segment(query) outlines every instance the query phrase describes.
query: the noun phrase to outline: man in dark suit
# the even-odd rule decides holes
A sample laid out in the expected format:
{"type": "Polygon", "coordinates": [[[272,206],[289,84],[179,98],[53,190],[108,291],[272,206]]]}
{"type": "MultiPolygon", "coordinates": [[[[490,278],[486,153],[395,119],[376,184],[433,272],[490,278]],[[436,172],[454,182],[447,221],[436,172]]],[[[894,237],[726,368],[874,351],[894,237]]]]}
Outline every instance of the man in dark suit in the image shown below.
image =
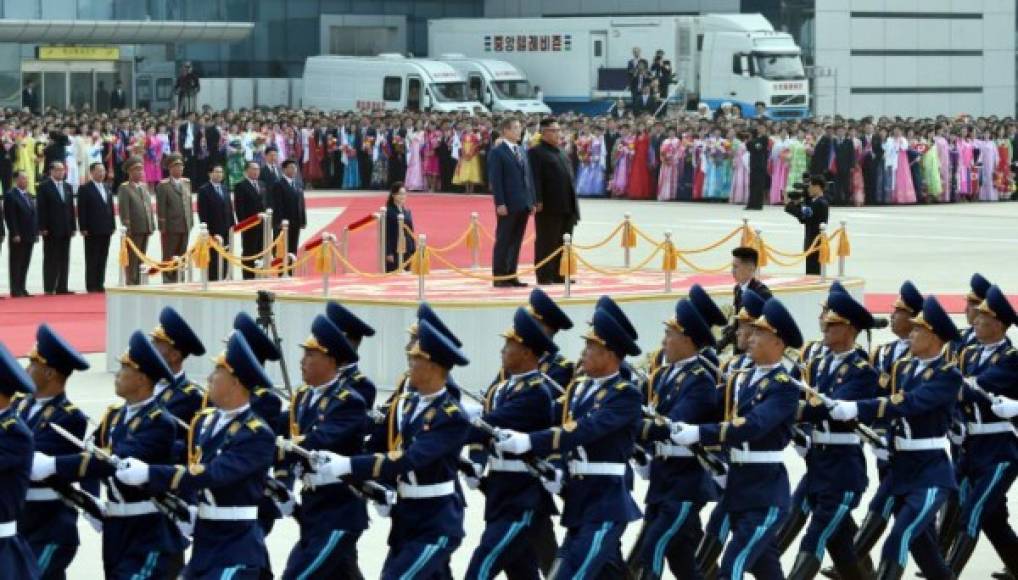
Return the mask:
{"type": "MultiPolygon", "coordinates": [[[[199,222],[207,225],[209,236],[219,236],[224,240],[224,244],[229,244],[231,229],[235,224],[233,208],[228,188],[223,182],[225,173],[222,165],[214,164],[210,172],[210,180],[198,190],[197,198],[199,222]]],[[[210,254],[209,280],[214,281],[222,279],[226,276],[226,272],[219,273],[219,253],[214,250],[210,254]]],[[[253,229],[260,235],[261,231],[260,226],[253,229]]],[[[227,248],[234,252],[236,248],[227,248]]]]}
{"type": "Polygon", "coordinates": [[[22,107],[27,109],[33,113],[39,113],[38,105],[39,101],[37,92],[35,88],[34,80],[27,80],[22,91],[22,107]]]}
{"type": "Polygon", "coordinates": [[[176,145],[177,151],[183,155],[185,164],[185,175],[194,182],[200,182],[195,176],[198,169],[199,161],[198,156],[202,147],[202,141],[204,137],[201,125],[196,122],[196,116],[194,112],[188,113],[186,121],[180,124],[178,128],[176,145]]]}
{"type": "Polygon", "coordinates": [[[847,137],[844,125],[839,125],[836,130],[836,135],[834,140],[835,162],[836,170],[834,174],[835,184],[835,199],[833,200],[835,205],[847,205],[851,199],[851,174],[856,162],[854,140],[847,137]]]}
{"type": "MultiPolygon", "coordinates": [[[[756,277],[758,267],[759,255],[757,250],[750,247],[741,246],[732,250],[732,276],[736,283],[733,293],[733,315],[737,315],[743,305],[742,297],[746,290],[752,290],[766,300],[773,296],[768,287],[756,277]]],[[[719,353],[729,344],[733,345],[733,353],[742,354],[737,345],[735,333],[738,327],[738,321],[734,319],[723,330],[722,337],[718,344],[717,349],[719,353]]]]}
{"type": "Polygon", "coordinates": [[[222,132],[220,128],[222,125],[222,117],[217,115],[209,123],[205,125],[203,130],[205,138],[208,155],[208,166],[210,175],[213,166],[218,164],[225,166],[226,160],[225,149],[221,146],[222,136],[222,132]]]}
{"type": "Polygon", "coordinates": [[[633,105],[634,114],[638,116],[646,114],[653,115],[656,111],[658,106],[658,102],[651,89],[650,84],[645,84],[633,105]]]}
{"type": "Polygon", "coordinates": [[[274,237],[280,235],[282,220],[288,220],[287,252],[296,255],[299,248],[300,230],[306,227],[307,219],[304,193],[297,182],[297,163],[291,159],[286,159],[282,165],[284,174],[282,179],[278,180],[271,188],[270,201],[274,216],[274,237]]]}
{"type": "MultiPolygon", "coordinates": [[[[264,158],[264,165],[260,168],[259,180],[265,185],[266,191],[270,193],[275,185],[283,176],[282,171],[279,165],[278,150],[275,146],[270,146],[265,149],[264,158]]],[[[266,198],[266,205],[270,201],[266,198]]]]}
{"type": "Polygon", "coordinates": [[[866,206],[876,203],[877,199],[876,193],[878,185],[878,177],[883,165],[883,140],[879,133],[874,132],[873,123],[869,121],[864,124],[861,140],[864,153],[861,167],[863,175],[866,206]]]}
{"type": "Polygon", "coordinates": [[[14,170],[14,187],[4,194],[5,221],[10,238],[9,259],[9,282],[11,297],[26,297],[30,295],[26,289],[26,281],[33,248],[38,236],[37,210],[34,202],[27,192],[28,182],[27,174],[21,170],[14,170]]]}
{"type": "MultiPolygon", "coordinates": [[[[815,239],[821,232],[820,224],[827,224],[829,217],[829,206],[827,201],[823,196],[826,185],[824,177],[815,175],[811,178],[808,192],[809,200],[792,199],[785,207],[785,211],[798,219],[800,223],[804,225],[804,250],[809,249],[813,244],[815,239]]],[[[820,275],[821,269],[819,251],[814,251],[806,258],[806,274],[820,275]]]]}
{"type": "Polygon", "coordinates": [[[117,81],[115,87],[110,96],[110,108],[114,111],[127,108],[127,96],[125,90],[124,90],[122,81],[117,81]]]}
{"type": "Polygon", "coordinates": [[[357,132],[356,144],[358,168],[360,173],[361,183],[361,189],[371,189],[372,165],[372,151],[365,151],[364,147],[367,142],[369,137],[376,138],[377,132],[375,128],[370,125],[370,119],[366,116],[361,118],[360,125],[357,132]]]}
{"type": "MultiPolygon", "coordinates": [[[[559,148],[561,140],[561,129],[556,119],[548,116],[540,121],[541,142],[529,149],[528,156],[533,180],[535,200],[535,263],[539,263],[563,244],[563,234],[572,234],[575,225],[579,219],[579,210],[572,167],[564,152],[559,148]]],[[[559,274],[560,254],[536,271],[538,284],[564,283],[564,277],[559,274]]]]}
{"type": "Polygon", "coordinates": [[[84,241],[86,291],[91,292],[105,292],[104,282],[111,237],[115,230],[114,204],[113,193],[105,186],[106,168],[101,162],[94,162],[89,167],[90,181],[78,189],[78,226],[84,241]]]}
{"type": "Polygon", "coordinates": [[[810,173],[813,175],[826,175],[834,162],[835,156],[833,127],[829,125],[824,127],[824,135],[820,137],[814,149],[814,153],[810,161],[810,173]]]}
{"type": "Polygon", "coordinates": [[[70,184],[65,181],[66,168],[62,162],[53,162],[49,167],[50,178],[40,185],[37,192],[37,203],[39,232],[43,240],[43,289],[46,294],[69,294],[68,284],[70,240],[77,230],[73,191],[70,184]]]}
{"type": "MultiPolygon", "coordinates": [[[[237,222],[241,222],[266,210],[266,187],[258,178],[260,170],[258,163],[254,161],[248,161],[245,168],[245,179],[240,181],[234,188],[234,202],[237,222]]],[[[242,233],[242,255],[247,256],[254,255],[262,251],[264,246],[263,230],[261,226],[252,228],[242,233]]],[[[244,270],[243,279],[251,279],[255,277],[253,273],[244,270]]],[[[255,260],[247,260],[243,263],[249,267],[255,267],[255,260]]]]}
{"type": "Polygon", "coordinates": [[[496,277],[508,276],[512,278],[493,282],[495,287],[522,287],[527,285],[516,277],[520,248],[528,220],[535,207],[535,197],[527,159],[519,142],[522,128],[519,120],[507,116],[502,122],[500,132],[504,142],[489,152],[487,162],[488,176],[494,199],[497,217],[496,238],[493,250],[492,273],[496,277]]]}
{"type": "Polygon", "coordinates": [[[749,155],[749,199],[746,206],[746,210],[762,210],[764,201],[767,197],[770,181],[768,170],[768,165],[770,141],[767,134],[766,125],[758,122],[754,129],[754,136],[747,144],[749,155]]]}

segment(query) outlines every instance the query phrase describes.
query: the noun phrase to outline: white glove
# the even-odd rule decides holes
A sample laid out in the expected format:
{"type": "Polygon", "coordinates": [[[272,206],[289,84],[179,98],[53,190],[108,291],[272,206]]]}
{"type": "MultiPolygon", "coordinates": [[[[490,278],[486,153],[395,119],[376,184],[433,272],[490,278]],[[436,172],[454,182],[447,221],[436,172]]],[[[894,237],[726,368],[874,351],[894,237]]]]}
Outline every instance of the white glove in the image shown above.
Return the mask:
{"type": "Polygon", "coordinates": [[[515,454],[522,454],[530,451],[532,447],[529,435],[510,430],[499,429],[497,432],[498,441],[495,442],[495,448],[500,451],[515,454]]]}
{"type": "Polygon", "coordinates": [[[331,483],[335,483],[335,479],[318,471],[310,472],[302,474],[302,480],[303,484],[306,489],[314,489],[320,486],[326,485],[331,483]]]}
{"type": "Polygon", "coordinates": [[[316,472],[329,479],[335,480],[351,473],[352,469],[350,458],[328,451],[320,451],[314,451],[313,462],[316,472]]]}
{"type": "Polygon", "coordinates": [[[670,437],[675,445],[688,446],[697,443],[700,439],[699,426],[690,425],[683,423],[676,423],[673,427],[670,437]]]}
{"type": "Polygon", "coordinates": [[[273,502],[283,517],[288,517],[293,514],[296,504],[293,494],[287,489],[287,499],[282,502],[275,500],[273,502]]]}
{"type": "Polygon", "coordinates": [[[383,504],[374,502],[371,502],[375,510],[379,517],[386,518],[390,516],[392,506],[387,504],[383,504]]]}
{"type": "Polygon", "coordinates": [[[809,451],[809,447],[797,444],[792,444],[795,451],[801,458],[805,459],[809,451]]]}
{"type": "Polygon", "coordinates": [[[480,479],[476,477],[468,476],[464,476],[465,483],[469,489],[475,490],[479,488],[480,484],[480,479]]]}
{"type": "Polygon", "coordinates": [[[852,401],[841,401],[839,400],[835,402],[834,407],[830,409],[830,414],[833,419],[840,421],[848,421],[854,419],[858,416],[858,406],[856,402],[852,401]]]}
{"type": "Polygon", "coordinates": [[[563,470],[555,468],[555,476],[553,481],[549,481],[545,479],[541,480],[543,487],[550,493],[554,495],[561,493],[563,485],[563,470]]]}
{"type": "Polygon", "coordinates": [[[953,422],[947,433],[947,437],[954,446],[962,446],[966,437],[967,429],[965,424],[960,422],[953,422]]]}
{"type": "Polygon", "coordinates": [[[646,480],[650,480],[651,470],[651,463],[641,464],[633,460],[630,461],[630,462],[634,471],[641,479],[646,480]]]}
{"type": "Polygon", "coordinates": [[[716,475],[712,476],[715,482],[724,490],[727,486],[727,475],[716,475]]]}
{"type": "Polygon", "coordinates": [[[991,408],[994,414],[1005,419],[1010,419],[1018,415],[1018,400],[1012,399],[1002,396],[997,396],[991,408]]]}
{"type": "Polygon", "coordinates": [[[890,456],[889,450],[886,448],[874,448],[874,454],[877,459],[883,461],[888,461],[890,456]]]}
{"type": "Polygon", "coordinates": [[[196,506],[188,505],[188,510],[189,516],[188,521],[184,522],[176,520],[174,522],[181,534],[189,539],[193,534],[198,510],[196,506]]]}
{"type": "Polygon", "coordinates": [[[291,453],[294,448],[294,444],[292,440],[288,438],[281,436],[277,436],[276,441],[276,446],[284,452],[287,453],[291,453]]]}
{"type": "Polygon", "coordinates": [[[86,521],[96,532],[101,534],[103,530],[103,522],[95,518],[87,513],[83,513],[84,518],[86,521]]]}
{"type": "Polygon", "coordinates": [[[41,481],[55,474],[56,470],[55,462],[55,458],[40,452],[36,451],[33,456],[33,460],[31,469],[30,478],[33,481],[41,481]]]}
{"type": "Polygon", "coordinates": [[[142,461],[134,458],[128,458],[119,465],[116,472],[116,478],[126,485],[137,486],[146,484],[149,480],[149,465],[142,461]]]}

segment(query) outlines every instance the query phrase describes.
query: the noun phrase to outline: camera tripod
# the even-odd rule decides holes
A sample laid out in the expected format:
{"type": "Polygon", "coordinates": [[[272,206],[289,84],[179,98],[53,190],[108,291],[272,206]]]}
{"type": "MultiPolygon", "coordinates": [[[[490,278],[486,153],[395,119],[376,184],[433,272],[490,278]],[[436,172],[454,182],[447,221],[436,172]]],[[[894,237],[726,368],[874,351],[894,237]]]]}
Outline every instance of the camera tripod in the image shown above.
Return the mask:
{"type": "Polygon", "coordinates": [[[288,398],[292,396],[293,392],[288,373],[286,362],[286,358],[283,354],[282,344],[274,318],[273,305],[275,298],[274,293],[264,290],[258,290],[256,299],[257,307],[257,314],[256,323],[268,333],[280,354],[279,362],[285,391],[288,398]]]}

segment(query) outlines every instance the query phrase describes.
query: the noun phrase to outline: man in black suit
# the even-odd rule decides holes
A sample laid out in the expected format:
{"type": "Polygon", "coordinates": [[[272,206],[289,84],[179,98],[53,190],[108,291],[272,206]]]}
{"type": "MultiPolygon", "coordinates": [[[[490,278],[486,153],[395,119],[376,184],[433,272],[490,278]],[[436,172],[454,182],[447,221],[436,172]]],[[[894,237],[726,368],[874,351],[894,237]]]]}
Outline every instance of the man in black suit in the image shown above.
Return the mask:
{"type": "Polygon", "coordinates": [[[204,132],[208,154],[208,166],[210,175],[214,165],[221,165],[225,167],[226,161],[225,149],[221,146],[222,136],[222,117],[217,114],[204,128],[204,132]]]}
{"type": "Polygon", "coordinates": [[[765,123],[758,123],[754,128],[754,136],[747,144],[749,155],[749,199],[746,206],[746,210],[762,210],[764,201],[767,197],[770,181],[768,170],[769,149],[770,145],[765,123]]]}
{"type": "Polygon", "coordinates": [[[814,153],[810,161],[810,171],[811,175],[826,175],[830,168],[835,157],[835,148],[834,150],[835,138],[832,125],[827,125],[824,129],[824,135],[820,137],[814,149],[814,153]]]}
{"type": "MultiPolygon", "coordinates": [[[[829,218],[829,205],[823,195],[826,187],[826,180],[821,176],[814,175],[811,179],[808,192],[809,200],[792,199],[786,204],[785,211],[797,219],[804,227],[804,250],[809,249],[813,244],[815,239],[821,232],[820,226],[827,223],[829,218]]],[[[818,250],[811,253],[806,260],[806,274],[821,275],[821,268],[818,250]]]]}
{"type": "MultiPolygon", "coordinates": [[[[225,244],[229,244],[231,229],[235,224],[233,207],[228,188],[223,182],[225,173],[222,165],[216,164],[212,166],[209,176],[211,180],[199,188],[197,198],[199,222],[207,225],[209,236],[220,236],[225,244]]],[[[226,276],[226,272],[219,273],[219,254],[214,250],[210,254],[209,275],[209,280],[214,281],[220,280],[226,276]]],[[[254,231],[261,235],[261,227],[255,227],[254,231]]],[[[234,252],[235,248],[227,248],[234,252]]]]}
{"type": "Polygon", "coordinates": [[[78,189],[78,227],[84,240],[85,266],[85,280],[87,292],[104,292],[105,274],[111,237],[115,230],[114,204],[113,193],[105,186],[106,170],[102,162],[94,162],[89,167],[90,181],[78,189]]]}
{"type": "Polygon", "coordinates": [[[177,150],[183,155],[185,164],[185,175],[194,183],[201,183],[196,174],[198,170],[199,161],[198,156],[201,150],[203,136],[202,126],[196,122],[196,113],[190,112],[184,122],[179,125],[177,135],[177,150]]]}
{"type": "Polygon", "coordinates": [[[365,151],[364,149],[369,137],[375,138],[377,135],[377,130],[371,126],[369,118],[366,116],[361,118],[360,125],[358,129],[356,141],[358,169],[360,173],[361,184],[361,188],[366,190],[371,189],[373,158],[372,151],[365,151]]]}
{"type": "MultiPolygon", "coordinates": [[[[742,298],[744,293],[747,289],[752,290],[766,300],[770,298],[772,294],[768,287],[756,277],[759,258],[758,250],[750,247],[741,246],[732,250],[732,276],[736,283],[733,293],[733,315],[737,315],[743,305],[742,298]]],[[[741,354],[742,350],[738,349],[735,335],[738,327],[738,321],[734,319],[724,329],[717,349],[719,353],[729,344],[733,345],[733,354],[741,354]]]]}
{"type": "MultiPolygon", "coordinates": [[[[278,150],[275,146],[270,146],[266,148],[264,155],[264,165],[260,168],[259,179],[264,185],[267,192],[271,192],[276,183],[283,177],[281,169],[279,165],[278,150]]],[[[269,200],[266,198],[266,204],[269,205],[269,200]]]]}
{"type": "Polygon", "coordinates": [[[854,141],[846,135],[845,125],[839,125],[836,130],[834,142],[836,172],[834,173],[835,183],[835,199],[833,200],[835,205],[847,205],[851,199],[851,174],[856,162],[854,141]]]}
{"type": "Polygon", "coordinates": [[[127,108],[127,100],[126,91],[124,90],[122,81],[117,80],[115,87],[110,96],[110,108],[115,111],[127,108]]]}
{"type": "Polygon", "coordinates": [[[26,289],[26,282],[32,251],[38,237],[38,223],[35,203],[27,192],[28,182],[27,174],[21,170],[14,170],[14,187],[4,194],[5,221],[10,238],[9,259],[9,284],[12,297],[26,297],[30,295],[26,289]]]}
{"type": "Polygon", "coordinates": [[[638,116],[646,114],[651,115],[655,114],[659,105],[658,101],[652,91],[651,84],[645,84],[633,105],[634,114],[638,116]]]}
{"type": "Polygon", "coordinates": [[[875,204],[878,198],[876,194],[878,183],[878,177],[883,166],[883,140],[879,134],[875,132],[871,120],[864,123],[861,139],[864,152],[861,166],[864,181],[865,201],[866,205],[875,204]]]}
{"type": "MultiPolygon", "coordinates": [[[[559,148],[561,140],[561,129],[555,118],[547,117],[540,121],[541,135],[540,143],[530,148],[528,154],[533,180],[535,199],[535,263],[539,263],[563,244],[563,234],[572,234],[575,225],[579,219],[579,210],[572,167],[564,152],[559,148]]],[[[564,277],[559,274],[560,254],[536,271],[538,284],[564,283],[564,277]]]]}
{"type": "Polygon", "coordinates": [[[22,107],[27,109],[33,113],[39,113],[38,105],[39,101],[37,92],[35,88],[34,80],[27,80],[22,91],[22,107]]]}
{"type": "Polygon", "coordinates": [[[65,181],[66,168],[62,162],[53,162],[49,167],[49,178],[40,185],[37,192],[37,201],[39,232],[43,240],[43,289],[46,294],[69,294],[68,285],[70,240],[77,230],[72,186],[65,181]]]}
{"type": "Polygon", "coordinates": [[[516,277],[520,249],[527,223],[535,208],[535,197],[527,157],[519,143],[522,129],[520,121],[512,117],[505,117],[501,123],[500,132],[503,142],[489,152],[487,159],[488,176],[494,199],[497,217],[495,244],[493,248],[492,269],[493,276],[510,278],[494,281],[494,287],[523,287],[527,285],[516,277]]]}
{"type": "Polygon", "coordinates": [[[296,255],[299,248],[300,230],[306,227],[307,221],[304,193],[296,181],[297,173],[297,163],[291,159],[286,159],[282,165],[284,174],[282,179],[278,180],[271,189],[270,198],[274,216],[274,237],[280,235],[282,220],[288,220],[287,252],[296,255]]]}
{"type": "MultiPolygon", "coordinates": [[[[245,179],[240,181],[234,188],[234,204],[237,222],[241,222],[266,210],[266,189],[264,185],[258,178],[260,170],[258,163],[254,161],[248,161],[245,167],[245,179]]],[[[247,256],[254,255],[262,251],[264,246],[263,230],[261,226],[252,228],[242,233],[242,255],[247,256]]],[[[245,270],[243,274],[243,279],[254,279],[254,274],[245,270]]],[[[249,267],[255,267],[255,260],[247,260],[243,263],[249,267]]]]}

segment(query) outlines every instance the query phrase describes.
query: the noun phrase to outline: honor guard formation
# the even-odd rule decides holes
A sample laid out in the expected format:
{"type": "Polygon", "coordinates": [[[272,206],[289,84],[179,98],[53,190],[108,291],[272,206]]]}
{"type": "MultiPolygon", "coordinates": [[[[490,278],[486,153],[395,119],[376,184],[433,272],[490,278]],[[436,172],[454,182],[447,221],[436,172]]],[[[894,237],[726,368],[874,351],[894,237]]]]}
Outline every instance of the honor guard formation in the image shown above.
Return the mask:
{"type": "MultiPolygon", "coordinates": [[[[1018,540],[1008,521],[1006,496],[1018,472],[1018,441],[1012,419],[1018,415],[1018,353],[1005,334],[1018,318],[1002,290],[977,273],[971,280],[964,330],[959,330],[936,299],[904,281],[888,320],[876,317],[836,282],[818,313],[821,341],[804,343],[803,334],[782,302],[754,277],[735,288],[735,313],[729,320],[702,287],[694,286],[649,334],[661,333],[660,349],[643,355],[637,331],[622,305],[603,295],[589,315],[582,353],[574,365],[555,345],[555,334],[575,324],[540,288],[504,324],[500,371],[486,390],[455,383],[455,369],[469,364],[460,341],[427,303],[421,303],[406,346],[406,370],[385,400],[358,367],[359,350],[376,331],[344,306],[330,302],[300,345],[300,387],[273,385],[264,365],[287,357],[262,321],[240,312],[220,345],[205,345],[178,312],[166,307],[151,332],[135,331],[122,355],[113,390],[119,400],[97,418],[88,418],[68,398],[68,379],[89,365],[73,346],[43,324],[25,370],[0,346],[0,577],[7,579],[63,578],[78,549],[79,514],[102,538],[102,569],[93,578],[130,579],[359,579],[358,540],[369,526],[389,526],[388,549],[381,576],[384,580],[453,578],[449,560],[456,550],[470,550],[466,579],[557,579],[742,579],[900,579],[911,557],[927,580],[959,579],[983,533],[1006,568],[995,577],[1012,579],[1018,570],[1018,540]],[[272,570],[265,541],[280,518],[294,518],[301,532],[282,570],[272,570]],[[208,352],[215,365],[203,386],[183,372],[185,360],[208,352]],[[805,463],[805,476],[791,482],[787,465],[791,445],[805,463]],[[483,533],[466,534],[465,510],[483,509],[483,533]],[[870,349],[869,332],[888,325],[896,340],[870,349]],[[629,526],[639,526],[638,539],[624,555],[622,537],[629,526]],[[464,485],[482,492],[485,504],[467,506],[464,485]],[[794,565],[785,575],[780,557],[797,542],[794,565]],[[635,478],[647,479],[644,498],[634,497],[635,478]],[[870,492],[861,522],[852,516],[870,492]]],[[[733,251],[738,263],[757,261],[753,249],[733,251]]]]}

